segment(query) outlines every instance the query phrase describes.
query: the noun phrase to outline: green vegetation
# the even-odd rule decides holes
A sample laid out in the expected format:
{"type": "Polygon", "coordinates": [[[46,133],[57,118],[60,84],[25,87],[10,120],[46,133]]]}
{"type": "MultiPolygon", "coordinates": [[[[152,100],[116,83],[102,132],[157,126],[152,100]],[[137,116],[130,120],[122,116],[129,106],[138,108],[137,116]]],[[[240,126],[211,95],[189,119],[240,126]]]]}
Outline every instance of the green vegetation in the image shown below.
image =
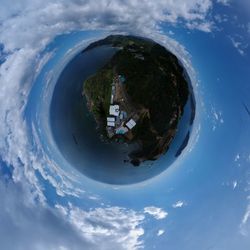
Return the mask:
{"type": "Polygon", "coordinates": [[[90,108],[94,115],[99,117],[100,118],[103,116],[107,116],[109,111],[110,100],[111,96],[111,85],[113,77],[113,73],[111,69],[102,69],[96,74],[87,79],[85,82],[83,91],[86,96],[89,103],[90,108]]]}
{"type": "Polygon", "coordinates": [[[162,135],[169,129],[168,125],[172,117],[173,112],[177,110],[179,106],[185,104],[188,94],[188,89],[185,81],[181,75],[180,71],[177,75],[177,70],[174,68],[173,63],[174,58],[169,59],[166,55],[162,54],[149,53],[143,52],[144,60],[137,59],[127,50],[120,50],[114,57],[112,61],[118,72],[126,76],[126,89],[132,101],[136,105],[140,105],[147,109],[149,109],[151,121],[153,123],[153,127],[162,135]]]}

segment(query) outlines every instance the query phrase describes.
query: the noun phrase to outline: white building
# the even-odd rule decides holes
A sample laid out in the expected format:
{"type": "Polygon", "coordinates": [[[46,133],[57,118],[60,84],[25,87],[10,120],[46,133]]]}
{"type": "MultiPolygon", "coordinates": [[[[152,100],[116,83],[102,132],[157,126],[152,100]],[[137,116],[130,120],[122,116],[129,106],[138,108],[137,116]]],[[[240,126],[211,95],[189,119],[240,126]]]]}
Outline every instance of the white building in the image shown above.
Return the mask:
{"type": "Polygon", "coordinates": [[[107,117],[107,126],[111,127],[115,127],[115,117],[107,117]]]}
{"type": "Polygon", "coordinates": [[[132,129],[136,124],[136,122],[132,119],[130,119],[126,124],[126,126],[130,129],[132,129]]]}
{"type": "Polygon", "coordinates": [[[107,122],[107,126],[111,127],[115,127],[115,122],[107,122]]]}
{"type": "Polygon", "coordinates": [[[115,122],[115,117],[107,117],[107,122],[115,122]]]}
{"type": "Polygon", "coordinates": [[[119,110],[119,105],[110,105],[109,112],[110,115],[118,117],[116,116],[119,116],[120,111],[119,110]]]}

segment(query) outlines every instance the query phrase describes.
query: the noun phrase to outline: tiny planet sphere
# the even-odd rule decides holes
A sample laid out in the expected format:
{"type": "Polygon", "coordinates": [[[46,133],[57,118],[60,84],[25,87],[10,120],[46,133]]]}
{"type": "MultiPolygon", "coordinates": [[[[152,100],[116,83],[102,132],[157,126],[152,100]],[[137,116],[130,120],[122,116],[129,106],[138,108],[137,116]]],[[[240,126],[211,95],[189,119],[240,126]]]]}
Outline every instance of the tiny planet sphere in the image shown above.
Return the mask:
{"type": "Polygon", "coordinates": [[[97,131],[105,143],[115,142],[118,144],[134,145],[128,148],[128,153],[129,162],[138,167],[142,162],[149,161],[155,161],[163,154],[167,152],[172,141],[177,132],[177,125],[182,116],[189,94],[189,90],[188,83],[185,77],[183,68],[176,56],[169,52],[166,48],[151,40],[132,36],[112,35],[91,44],[82,52],[84,53],[100,46],[110,45],[117,48],[116,53],[110,58],[106,64],[85,80],[83,85],[82,94],[86,99],[88,109],[95,119],[97,126],[97,131]]]}
{"type": "Polygon", "coordinates": [[[179,157],[187,146],[192,133],[196,104],[190,79],[186,70],[177,57],[170,52],[164,47],[150,39],[132,36],[112,35],[92,43],[78,53],[63,69],[55,85],[50,106],[50,124],[53,137],[59,151],[67,162],[85,176],[96,181],[113,185],[127,185],[139,183],[150,179],[160,174],[172,165],[179,157]]]}

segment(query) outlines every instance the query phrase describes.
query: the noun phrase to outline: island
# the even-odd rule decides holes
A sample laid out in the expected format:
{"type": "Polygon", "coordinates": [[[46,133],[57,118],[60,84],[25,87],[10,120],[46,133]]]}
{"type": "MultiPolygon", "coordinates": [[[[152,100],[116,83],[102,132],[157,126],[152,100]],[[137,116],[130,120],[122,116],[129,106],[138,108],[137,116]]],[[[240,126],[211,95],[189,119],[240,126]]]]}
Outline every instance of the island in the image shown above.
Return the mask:
{"type": "Polygon", "coordinates": [[[110,60],[99,70],[84,81],[82,93],[86,99],[88,108],[93,115],[97,124],[97,130],[100,135],[107,143],[111,142],[133,144],[135,149],[128,153],[129,160],[134,166],[138,166],[145,161],[152,161],[156,160],[163,154],[167,152],[172,141],[177,131],[178,123],[182,116],[184,108],[189,96],[189,89],[187,81],[184,76],[184,70],[177,57],[164,47],[152,40],[134,36],[112,35],[89,45],[82,53],[100,46],[110,46],[116,49],[116,51],[110,60]]]}

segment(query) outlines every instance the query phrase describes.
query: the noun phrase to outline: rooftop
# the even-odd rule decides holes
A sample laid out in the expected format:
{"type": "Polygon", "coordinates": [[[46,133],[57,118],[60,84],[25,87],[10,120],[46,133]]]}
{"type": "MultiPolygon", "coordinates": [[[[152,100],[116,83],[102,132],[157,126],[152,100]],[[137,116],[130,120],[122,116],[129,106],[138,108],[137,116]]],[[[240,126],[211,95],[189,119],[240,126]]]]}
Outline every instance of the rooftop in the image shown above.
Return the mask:
{"type": "Polygon", "coordinates": [[[126,124],[126,126],[130,129],[132,129],[136,124],[136,122],[132,119],[130,119],[126,124]]]}
{"type": "Polygon", "coordinates": [[[119,105],[110,105],[109,112],[109,114],[115,116],[119,116],[120,110],[119,109],[119,105]]]}

